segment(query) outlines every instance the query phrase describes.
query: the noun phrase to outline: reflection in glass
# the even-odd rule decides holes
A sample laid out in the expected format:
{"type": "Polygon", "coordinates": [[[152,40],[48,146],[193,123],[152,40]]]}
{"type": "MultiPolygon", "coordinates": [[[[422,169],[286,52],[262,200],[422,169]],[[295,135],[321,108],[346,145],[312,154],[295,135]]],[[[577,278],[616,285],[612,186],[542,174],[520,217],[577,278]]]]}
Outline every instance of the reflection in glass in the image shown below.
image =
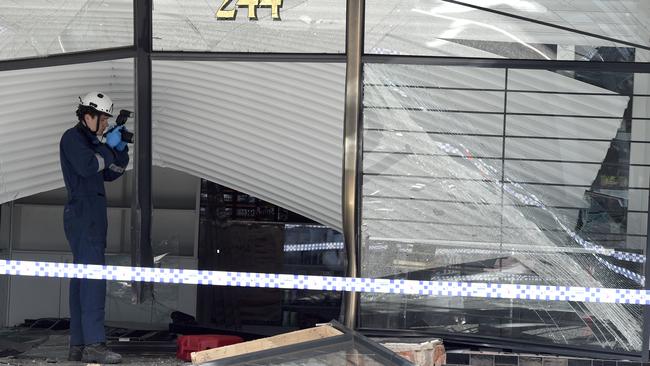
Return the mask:
{"type": "Polygon", "coordinates": [[[439,0],[402,0],[394,1],[368,0],[366,10],[366,52],[382,54],[405,54],[523,59],[603,61],[648,61],[647,51],[649,30],[647,22],[650,6],[646,0],[604,2],[595,0],[564,2],[548,0],[462,0],[466,5],[439,0]],[[623,45],[615,41],[630,42],[623,45]],[[487,10],[497,11],[503,14],[498,14],[487,10]],[[586,33],[577,33],[573,29],[586,33]],[[478,9],[470,5],[482,7],[478,9]],[[516,18],[509,15],[524,17],[516,18]]]}
{"type": "MultiPolygon", "coordinates": [[[[631,141],[645,147],[645,130],[633,128],[633,109],[645,105],[645,75],[618,73],[589,73],[394,65],[367,65],[365,69],[363,201],[362,222],[362,276],[424,280],[461,281],[638,289],[644,285],[643,266],[645,258],[647,207],[631,204],[632,197],[647,201],[647,183],[638,186],[645,171],[631,169],[631,141]],[[439,93],[469,90],[471,97],[463,99],[438,98],[439,93]]],[[[631,352],[641,350],[642,307],[633,305],[504,300],[450,297],[426,297],[373,294],[362,296],[361,327],[396,328],[514,338],[521,340],[631,352]]]]}

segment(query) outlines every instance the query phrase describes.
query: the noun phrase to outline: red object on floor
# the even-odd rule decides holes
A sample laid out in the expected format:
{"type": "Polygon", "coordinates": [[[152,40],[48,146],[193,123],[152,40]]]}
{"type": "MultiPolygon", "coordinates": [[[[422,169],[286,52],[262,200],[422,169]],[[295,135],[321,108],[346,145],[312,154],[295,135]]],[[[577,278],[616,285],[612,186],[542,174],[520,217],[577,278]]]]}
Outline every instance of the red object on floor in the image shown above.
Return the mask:
{"type": "Polygon", "coordinates": [[[186,361],[191,361],[191,353],[225,346],[243,342],[243,339],[237,336],[225,335],[186,335],[178,337],[177,342],[177,352],[176,354],[177,358],[186,361]]]}

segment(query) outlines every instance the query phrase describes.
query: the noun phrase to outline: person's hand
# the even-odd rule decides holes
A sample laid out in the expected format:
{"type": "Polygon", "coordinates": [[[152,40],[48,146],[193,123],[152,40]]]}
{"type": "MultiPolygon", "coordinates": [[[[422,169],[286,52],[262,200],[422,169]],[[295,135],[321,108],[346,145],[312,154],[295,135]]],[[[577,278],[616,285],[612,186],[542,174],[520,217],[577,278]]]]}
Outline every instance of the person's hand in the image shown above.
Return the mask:
{"type": "Polygon", "coordinates": [[[127,143],[123,141],[121,141],[115,148],[115,150],[120,151],[124,151],[127,145],[127,143]]]}
{"type": "Polygon", "coordinates": [[[106,135],[106,144],[110,147],[114,149],[122,142],[121,129],[125,126],[120,126],[116,128],[115,128],[106,135]]]}
{"type": "MultiPolygon", "coordinates": [[[[127,145],[127,144],[128,143],[123,140],[121,140],[121,141],[115,148],[116,150],[121,152],[122,150],[123,152],[127,145]]],[[[124,125],[120,126],[121,132],[121,137],[123,133],[130,133],[128,129],[124,126],[122,126],[124,125]]]]}

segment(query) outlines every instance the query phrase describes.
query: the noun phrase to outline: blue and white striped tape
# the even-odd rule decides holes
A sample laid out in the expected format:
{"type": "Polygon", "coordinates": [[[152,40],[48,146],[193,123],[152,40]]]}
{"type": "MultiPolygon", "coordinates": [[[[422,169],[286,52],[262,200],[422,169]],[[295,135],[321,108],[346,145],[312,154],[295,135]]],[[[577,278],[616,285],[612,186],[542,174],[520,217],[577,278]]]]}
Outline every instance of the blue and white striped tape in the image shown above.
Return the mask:
{"type": "Polygon", "coordinates": [[[90,265],[63,263],[3,260],[0,263],[0,274],[18,276],[26,276],[92,279],[118,281],[137,281],[159,283],[189,284],[290,289],[339,291],[350,291],[366,293],[401,294],[431,296],[477,297],[484,298],[553,301],[573,301],[593,303],[609,303],[650,305],[650,291],[643,290],[560,286],[501,284],[473,282],[419,281],[414,280],[380,279],[260,273],[209,271],[178,269],[90,265]]]}
{"type": "Polygon", "coordinates": [[[297,244],[286,244],[284,247],[284,252],[298,252],[313,251],[336,250],[340,250],[344,249],[344,242],[325,242],[323,243],[297,244]]]}

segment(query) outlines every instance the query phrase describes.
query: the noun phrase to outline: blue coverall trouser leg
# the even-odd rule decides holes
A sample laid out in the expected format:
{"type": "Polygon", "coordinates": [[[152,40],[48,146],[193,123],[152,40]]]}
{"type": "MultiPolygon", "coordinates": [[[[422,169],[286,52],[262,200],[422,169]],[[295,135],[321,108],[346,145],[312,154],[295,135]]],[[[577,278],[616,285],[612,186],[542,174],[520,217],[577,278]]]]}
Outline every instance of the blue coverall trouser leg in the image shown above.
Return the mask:
{"type": "MultiPolygon", "coordinates": [[[[69,198],[64,211],[64,224],[65,234],[73,253],[74,263],[104,265],[107,230],[107,205],[104,185],[106,181],[113,181],[122,176],[129,162],[128,146],[121,150],[114,149],[100,142],[97,135],[81,122],[69,129],[62,135],[59,147],[61,168],[69,198]]],[[[86,345],[105,342],[106,337],[104,328],[106,289],[106,282],[102,280],[89,280],[77,279],[70,282],[71,346],[86,345]]]]}
{"type": "MultiPolygon", "coordinates": [[[[70,283],[70,345],[85,345],[106,342],[104,326],[106,289],[106,280],[72,279],[70,283]]],[[[91,219],[98,216],[84,211],[93,210],[105,210],[105,207],[93,207],[93,202],[76,202],[71,208],[66,207],[66,214],[65,221],[66,233],[73,255],[73,261],[77,264],[90,264],[105,265],[105,235],[100,235],[106,231],[104,223],[91,219]]]]}

